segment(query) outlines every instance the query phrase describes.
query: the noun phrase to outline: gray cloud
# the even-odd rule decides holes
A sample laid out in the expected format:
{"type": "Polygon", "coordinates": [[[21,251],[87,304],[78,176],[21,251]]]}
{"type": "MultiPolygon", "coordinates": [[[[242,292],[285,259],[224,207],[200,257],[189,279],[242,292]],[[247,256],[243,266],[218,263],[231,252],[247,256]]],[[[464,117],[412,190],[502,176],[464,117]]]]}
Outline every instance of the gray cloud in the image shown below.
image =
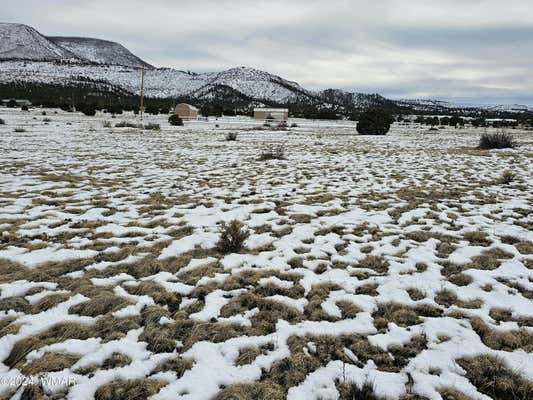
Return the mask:
{"type": "Polygon", "coordinates": [[[99,37],[120,42],[141,57],[156,65],[196,71],[210,71],[240,65],[247,65],[272,72],[311,88],[339,87],[352,90],[377,92],[394,97],[436,97],[467,102],[519,102],[533,104],[533,9],[527,0],[442,0],[438,2],[423,0],[333,0],[329,1],[305,0],[257,2],[238,0],[178,0],[115,0],[111,1],[93,0],[2,0],[2,20],[26,23],[49,35],[73,35],[99,37]]]}

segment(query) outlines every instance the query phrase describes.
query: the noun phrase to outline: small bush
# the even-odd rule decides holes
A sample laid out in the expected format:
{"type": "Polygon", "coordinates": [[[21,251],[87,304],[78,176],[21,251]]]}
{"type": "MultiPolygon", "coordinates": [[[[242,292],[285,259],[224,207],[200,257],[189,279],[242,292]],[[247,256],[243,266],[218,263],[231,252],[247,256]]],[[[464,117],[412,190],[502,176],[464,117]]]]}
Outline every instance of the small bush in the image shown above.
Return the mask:
{"type": "Polygon", "coordinates": [[[14,131],[16,133],[23,133],[27,131],[23,128],[15,128],[14,131]]]}
{"type": "Polygon", "coordinates": [[[96,110],[94,106],[86,106],[81,109],[81,111],[82,113],[87,116],[95,116],[96,114],[96,110]]]}
{"type": "Polygon", "coordinates": [[[249,237],[250,233],[245,227],[243,223],[237,220],[234,220],[228,223],[223,222],[221,226],[221,233],[220,238],[217,244],[217,247],[220,252],[226,254],[235,253],[241,250],[243,246],[245,240],[249,237]]]}
{"type": "Polygon", "coordinates": [[[292,128],[297,128],[298,126],[298,124],[294,123],[293,123],[289,126],[292,128]]]}
{"type": "Polygon", "coordinates": [[[173,126],[182,126],[184,125],[183,121],[178,115],[174,114],[170,116],[168,120],[169,124],[173,126]]]}
{"type": "Polygon", "coordinates": [[[5,119],[4,121],[1,117],[0,119],[0,125],[5,125],[5,119]]]}
{"type": "Polygon", "coordinates": [[[479,140],[478,148],[486,150],[493,149],[513,148],[516,147],[516,144],[513,136],[505,132],[500,132],[496,133],[486,133],[482,134],[479,140]]]}
{"type": "Polygon", "coordinates": [[[29,109],[27,105],[22,105],[21,107],[21,111],[29,111],[29,109]]]}
{"type": "Polygon", "coordinates": [[[103,125],[104,128],[112,128],[112,125],[110,121],[105,121],[103,125]]]}
{"type": "Polygon", "coordinates": [[[388,132],[393,121],[392,116],[388,112],[383,109],[379,108],[371,108],[361,114],[356,128],[359,134],[366,135],[384,135],[388,132]]]}
{"type": "Polygon", "coordinates": [[[161,129],[160,125],[156,123],[149,123],[143,126],[145,130],[160,131],[161,129]]]}
{"type": "Polygon", "coordinates": [[[285,153],[284,146],[282,145],[272,145],[262,150],[258,160],[263,161],[276,159],[277,160],[281,160],[285,158],[285,153]]]}
{"type": "Polygon", "coordinates": [[[52,120],[49,118],[45,118],[44,117],[43,122],[48,123],[50,123],[52,120]]]}
{"type": "Polygon", "coordinates": [[[508,170],[507,170],[503,172],[501,177],[497,180],[497,183],[505,185],[507,185],[511,183],[515,180],[516,174],[508,170]]]}
{"type": "Polygon", "coordinates": [[[237,139],[237,133],[233,132],[229,132],[226,136],[226,141],[236,141],[237,139]]]}
{"type": "Polygon", "coordinates": [[[143,127],[142,125],[133,123],[134,122],[122,121],[116,124],[115,123],[115,127],[120,128],[126,128],[124,127],[130,128],[134,128],[139,129],[143,127]]]}

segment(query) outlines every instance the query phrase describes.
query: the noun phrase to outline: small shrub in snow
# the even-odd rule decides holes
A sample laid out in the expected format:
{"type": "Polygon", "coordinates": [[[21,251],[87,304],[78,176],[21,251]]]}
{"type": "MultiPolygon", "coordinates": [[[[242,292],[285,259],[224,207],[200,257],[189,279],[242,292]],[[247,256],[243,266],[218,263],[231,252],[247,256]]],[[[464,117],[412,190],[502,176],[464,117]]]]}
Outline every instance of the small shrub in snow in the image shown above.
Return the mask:
{"type": "Polygon", "coordinates": [[[481,135],[478,146],[479,149],[489,150],[490,149],[494,149],[513,148],[517,146],[512,135],[503,131],[496,133],[485,133],[481,135]]]}
{"type": "Polygon", "coordinates": [[[27,105],[22,105],[21,107],[21,111],[29,111],[29,109],[27,105]]]}
{"type": "Polygon", "coordinates": [[[294,123],[293,123],[289,126],[292,128],[297,128],[298,126],[298,124],[294,123]]]}
{"type": "Polygon", "coordinates": [[[45,123],[50,123],[52,120],[49,118],[44,118],[43,121],[45,123]]]}
{"type": "Polygon", "coordinates": [[[178,115],[174,114],[170,116],[168,120],[169,124],[173,126],[184,126],[183,121],[178,115]]]}
{"type": "Polygon", "coordinates": [[[381,108],[371,108],[366,111],[362,113],[359,119],[357,126],[357,130],[359,134],[366,135],[385,135],[390,129],[393,119],[391,115],[385,110],[381,108]]]}
{"type": "Polygon", "coordinates": [[[91,106],[86,106],[81,110],[84,115],[89,116],[94,116],[96,115],[96,111],[95,107],[91,106]]]}
{"type": "Polygon", "coordinates": [[[0,119],[0,125],[5,125],[5,119],[4,121],[1,117],[0,119]]]}
{"type": "Polygon", "coordinates": [[[235,253],[241,250],[243,246],[245,240],[249,237],[250,233],[243,223],[237,220],[233,220],[229,223],[223,222],[221,225],[221,231],[220,238],[217,244],[217,248],[220,252],[224,254],[235,253]]]}
{"type": "Polygon", "coordinates": [[[103,125],[105,129],[106,128],[112,128],[112,125],[110,121],[105,121],[103,125]]]}
{"type": "Polygon", "coordinates": [[[131,122],[125,121],[121,121],[115,125],[115,127],[120,128],[135,128],[137,129],[142,128],[142,125],[131,122]]]}
{"type": "Polygon", "coordinates": [[[497,183],[505,185],[507,185],[511,183],[515,180],[516,176],[514,173],[508,170],[507,170],[503,172],[501,177],[498,179],[497,183]]]}
{"type": "Polygon", "coordinates": [[[285,150],[283,145],[272,145],[262,150],[258,160],[263,161],[276,159],[277,160],[281,160],[285,158],[285,150]]]}
{"type": "Polygon", "coordinates": [[[161,130],[160,125],[156,123],[149,123],[143,126],[145,130],[160,131],[161,130]]]}
{"type": "Polygon", "coordinates": [[[15,128],[14,131],[16,133],[22,133],[27,131],[23,128],[15,128]]]}
{"type": "Polygon", "coordinates": [[[236,141],[237,139],[237,133],[233,132],[229,132],[226,136],[226,141],[236,141]]]}

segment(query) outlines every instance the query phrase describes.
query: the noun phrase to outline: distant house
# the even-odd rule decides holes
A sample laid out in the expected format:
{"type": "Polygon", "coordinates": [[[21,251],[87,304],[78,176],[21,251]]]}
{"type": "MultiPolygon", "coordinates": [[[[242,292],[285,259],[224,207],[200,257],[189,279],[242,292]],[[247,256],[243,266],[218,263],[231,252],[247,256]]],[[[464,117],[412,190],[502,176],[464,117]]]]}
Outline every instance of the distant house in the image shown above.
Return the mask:
{"type": "Polygon", "coordinates": [[[181,103],[176,106],[175,110],[175,114],[181,118],[182,119],[190,120],[193,119],[197,119],[198,117],[198,108],[186,103],[181,103]]]}
{"type": "Polygon", "coordinates": [[[254,118],[257,120],[262,120],[287,121],[289,114],[289,110],[285,108],[254,108],[254,118]]]}

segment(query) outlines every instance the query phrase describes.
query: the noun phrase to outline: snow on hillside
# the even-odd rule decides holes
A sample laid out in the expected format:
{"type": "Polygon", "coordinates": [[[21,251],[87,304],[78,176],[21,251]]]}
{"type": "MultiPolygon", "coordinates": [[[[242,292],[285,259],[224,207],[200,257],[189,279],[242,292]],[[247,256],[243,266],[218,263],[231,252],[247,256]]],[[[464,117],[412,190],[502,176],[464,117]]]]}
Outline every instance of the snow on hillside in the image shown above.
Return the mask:
{"type": "Polygon", "coordinates": [[[529,107],[525,105],[515,104],[507,104],[509,105],[503,104],[505,105],[499,105],[487,106],[483,108],[489,111],[500,112],[522,113],[523,112],[533,111],[533,108],[529,108],[529,107]]]}
{"type": "Polygon", "coordinates": [[[48,39],[59,46],[66,49],[80,58],[92,62],[100,64],[117,65],[138,68],[143,67],[152,69],[152,66],[133,54],[121,44],[105,40],[91,38],[69,37],[48,37],[48,39]]]}
{"type": "MultiPolygon", "coordinates": [[[[281,103],[286,102],[300,94],[313,95],[297,84],[264,72],[249,68],[235,68],[219,73],[212,73],[194,74],[172,69],[155,69],[146,71],[145,80],[145,94],[150,97],[162,98],[183,96],[197,92],[207,92],[210,88],[220,85],[228,86],[249,97],[256,99],[266,99],[281,103]]],[[[130,67],[107,65],[58,64],[50,62],[41,62],[37,63],[18,61],[0,62],[0,83],[15,82],[23,82],[57,84],[70,84],[82,82],[89,79],[95,81],[105,81],[118,86],[134,94],[138,94],[140,86],[140,73],[138,69],[130,67]]]]}
{"type": "Polygon", "coordinates": [[[22,24],[0,23],[0,60],[20,59],[25,60],[75,60],[76,56],[67,50],[51,42],[33,28],[22,24]]]}

